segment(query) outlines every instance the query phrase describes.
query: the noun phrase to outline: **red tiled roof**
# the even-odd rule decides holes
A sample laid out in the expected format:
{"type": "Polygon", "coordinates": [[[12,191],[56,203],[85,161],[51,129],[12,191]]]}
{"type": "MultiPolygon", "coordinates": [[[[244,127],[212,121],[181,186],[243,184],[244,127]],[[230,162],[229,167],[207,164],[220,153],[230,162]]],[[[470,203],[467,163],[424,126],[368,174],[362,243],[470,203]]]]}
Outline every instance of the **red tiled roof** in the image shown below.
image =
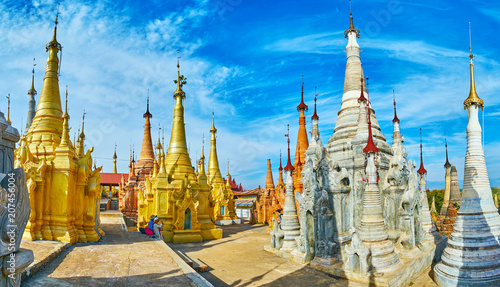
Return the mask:
{"type": "MultiPolygon", "coordinates": [[[[235,180],[234,179],[233,177],[232,179],[230,175],[229,178],[229,182],[230,186],[233,191],[233,193],[236,192],[241,191],[243,190],[241,186],[241,183],[240,185],[236,184],[235,180]]],[[[225,184],[227,184],[227,179],[225,178],[223,178],[225,184]]]]}
{"type": "Polygon", "coordinates": [[[129,174],[123,173],[101,173],[101,184],[106,185],[119,185],[120,181],[121,183],[122,176],[124,177],[125,181],[128,181],[129,174]]]}
{"type": "Polygon", "coordinates": [[[237,206],[252,206],[254,203],[256,199],[257,198],[252,198],[254,199],[234,199],[234,204],[237,206]]]}

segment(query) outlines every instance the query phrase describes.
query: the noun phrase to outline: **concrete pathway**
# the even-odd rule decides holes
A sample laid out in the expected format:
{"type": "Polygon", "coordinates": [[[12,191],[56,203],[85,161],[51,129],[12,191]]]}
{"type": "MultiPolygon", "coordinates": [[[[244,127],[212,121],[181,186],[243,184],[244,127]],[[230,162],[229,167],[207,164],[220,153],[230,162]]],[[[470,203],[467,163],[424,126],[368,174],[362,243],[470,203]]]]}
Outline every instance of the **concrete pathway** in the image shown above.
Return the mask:
{"type": "Polygon", "coordinates": [[[78,243],[66,249],[44,269],[40,271],[26,281],[22,282],[22,286],[30,287],[47,286],[55,287],[74,286],[196,286],[180,269],[176,263],[160,243],[136,232],[126,232],[122,230],[120,216],[107,215],[103,214],[101,218],[101,227],[106,234],[99,243],[78,243]]]}
{"type": "Polygon", "coordinates": [[[327,274],[300,264],[294,263],[265,251],[263,247],[269,243],[270,239],[266,231],[267,226],[251,225],[234,225],[223,227],[223,239],[196,243],[168,244],[175,251],[179,250],[191,257],[197,258],[208,265],[208,272],[199,273],[215,286],[225,287],[230,286],[266,286],[273,287],[284,286],[288,287],[295,286],[366,286],[327,274]]]}

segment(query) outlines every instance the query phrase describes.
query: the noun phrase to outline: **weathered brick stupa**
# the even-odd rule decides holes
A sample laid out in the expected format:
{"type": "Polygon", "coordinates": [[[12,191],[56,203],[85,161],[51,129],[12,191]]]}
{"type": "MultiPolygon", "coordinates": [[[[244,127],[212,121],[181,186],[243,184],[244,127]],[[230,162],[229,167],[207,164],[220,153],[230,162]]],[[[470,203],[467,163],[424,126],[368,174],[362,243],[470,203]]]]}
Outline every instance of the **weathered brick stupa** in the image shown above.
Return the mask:
{"type": "Polygon", "coordinates": [[[455,166],[451,166],[448,159],[447,144],[445,142],[446,154],[446,161],[444,167],[446,168],[445,183],[445,190],[443,200],[443,204],[438,218],[436,223],[437,227],[442,235],[449,236],[453,230],[453,226],[457,213],[458,208],[460,204],[460,193],[458,184],[457,171],[455,166]]]}
{"type": "Polygon", "coordinates": [[[267,158],[267,167],[266,182],[265,186],[264,193],[258,195],[256,202],[256,206],[257,220],[258,223],[267,224],[271,227],[273,213],[272,206],[273,202],[272,199],[275,195],[275,187],[272,174],[271,164],[271,160],[267,158]]]}
{"type": "Polygon", "coordinates": [[[351,13],[349,27],[344,34],[348,41],[346,48],[347,60],[342,101],[334,132],[325,147],[317,133],[318,117],[313,118],[313,134],[305,154],[304,166],[300,176],[303,187],[302,194],[296,193],[300,218],[300,234],[296,240],[296,247],[289,253],[293,260],[305,263],[310,261],[311,266],[338,276],[366,283],[372,282],[382,286],[403,286],[430,266],[438,250],[444,248],[445,240],[429,227],[430,215],[424,189],[420,188],[414,161],[408,160],[400,130],[394,100],[394,130],[392,147],[386,142],[369,101],[369,97],[360,58],[360,48],[357,42],[361,32],[354,27],[351,13]]]}
{"type": "Polygon", "coordinates": [[[99,227],[99,204],[101,195],[100,184],[100,173],[101,167],[93,169],[92,148],[85,152],[84,142],[85,138],[83,121],[76,149],[69,138],[69,115],[67,111],[67,99],[68,93],[66,89],[66,109],[62,113],[58,79],[59,65],[58,53],[62,47],[56,40],[57,22],[56,18],[53,39],[46,45],[46,49],[49,53],[44,80],[35,116],[26,135],[21,138],[20,146],[16,151],[15,167],[21,167],[25,170],[31,205],[31,214],[23,238],[29,240],[58,240],[72,243],[79,242],[91,242],[98,241],[104,234],[99,227]]]}
{"type": "Polygon", "coordinates": [[[129,167],[129,173],[128,182],[127,182],[119,187],[119,191],[120,209],[124,215],[134,221],[137,221],[137,208],[138,194],[140,189],[145,189],[146,177],[153,175],[155,164],[155,156],[151,136],[151,128],[150,119],[152,115],[149,110],[149,97],[148,95],[147,104],[147,109],[143,116],[145,119],[143,140],[139,157],[136,163],[133,153],[129,167]]]}
{"type": "MultiPolygon", "coordinates": [[[[216,137],[217,130],[215,127],[214,112],[212,112],[212,126],[210,130],[211,136],[211,140],[209,160],[207,176],[208,178],[208,183],[211,187],[212,196],[214,200],[213,217],[217,225],[222,225],[239,224],[240,222],[236,215],[233,192],[229,183],[225,183],[221,175],[217,154],[216,137]]],[[[228,175],[229,173],[229,163],[228,165],[228,175]]]]}
{"type": "Polygon", "coordinates": [[[470,92],[468,97],[464,102],[464,108],[468,110],[467,141],[467,150],[465,158],[464,177],[463,188],[460,208],[457,213],[453,229],[442,257],[442,261],[434,267],[436,282],[441,286],[500,286],[500,216],[494,204],[484,157],[484,152],[482,146],[481,128],[478,117],[479,109],[483,107],[483,100],[478,97],[475,86],[473,63],[473,55],[471,51],[470,56],[470,92]]]}
{"type": "Polygon", "coordinates": [[[196,175],[188,153],[185,130],[183,101],[185,97],[182,87],[185,82],[181,78],[178,66],[177,88],[173,95],[175,100],[174,112],[170,142],[166,156],[162,147],[159,156],[159,170],[153,173],[152,178],[146,176],[145,189],[138,192],[138,228],[144,228],[153,214],[157,216],[164,223],[161,230],[165,241],[177,243],[186,242],[197,242],[205,240],[222,238],[222,229],[216,229],[213,219],[213,209],[214,201],[212,197],[211,188],[207,181],[204,164],[204,153],[200,159],[200,169],[198,175],[196,175]]]}

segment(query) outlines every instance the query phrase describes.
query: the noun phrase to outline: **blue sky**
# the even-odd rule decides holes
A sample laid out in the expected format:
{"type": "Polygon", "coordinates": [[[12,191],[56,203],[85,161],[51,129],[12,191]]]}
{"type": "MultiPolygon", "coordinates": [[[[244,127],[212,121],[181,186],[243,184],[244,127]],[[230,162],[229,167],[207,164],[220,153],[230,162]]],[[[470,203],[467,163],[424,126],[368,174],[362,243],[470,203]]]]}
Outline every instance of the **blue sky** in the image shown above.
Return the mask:
{"type": "MultiPolygon", "coordinates": [[[[65,85],[70,86],[69,109],[73,135],[80,125],[83,108],[87,111],[85,129],[88,147],[95,146],[94,156],[105,172],[111,172],[114,143],[118,144],[119,172],[128,172],[129,146],[133,144],[138,156],[142,139],[147,88],[150,90],[153,140],[157,140],[158,124],[164,126],[166,141],[170,138],[176,70],[177,49],[181,56],[181,71],[188,79],[185,104],[187,137],[192,159],[200,156],[203,133],[208,140],[211,123],[211,110],[215,109],[219,158],[222,173],[226,174],[226,162],[229,157],[231,175],[247,189],[265,184],[266,159],[271,158],[276,182],[280,149],[286,153],[286,124],[290,124],[292,151],[297,136],[301,78],[304,74],[305,101],[309,106],[307,130],[311,129],[314,87],[318,87],[318,111],[321,136],[325,144],[332,134],[340,104],[344,80],[346,40],[342,34],[349,24],[349,1],[264,1],[260,0],[136,1],[102,1],[61,1],[58,38],[63,47],[60,87],[63,95],[65,85]]],[[[424,129],[424,160],[431,189],[444,186],[444,137],[447,133],[450,159],[462,180],[466,141],[467,114],[462,104],[469,91],[468,38],[468,21],[472,22],[472,44],[475,57],[476,86],[478,94],[485,102],[485,154],[492,185],[500,186],[500,99],[495,92],[500,87],[499,41],[495,32],[500,29],[500,3],[493,1],[352,1],[355,28],[361,31],[359,42],[365,75],[370,78],[370,99],[388,143],[392,143],[392,88],[397,92],[398,112],[409,158],[418,160],[419,127],[424,129]]],[[[0,3],[1,79],[0,95],[11,93],[11,119],[18,130],[25,125],[31,76],[32,58],[36,57],[35,87],[40,94],[46,60],[45,45],[51,39],[57,1],[4,1],[0,3]]],[[[7,100],[0,96],[0,109],[6,113],[7,100]]]]}

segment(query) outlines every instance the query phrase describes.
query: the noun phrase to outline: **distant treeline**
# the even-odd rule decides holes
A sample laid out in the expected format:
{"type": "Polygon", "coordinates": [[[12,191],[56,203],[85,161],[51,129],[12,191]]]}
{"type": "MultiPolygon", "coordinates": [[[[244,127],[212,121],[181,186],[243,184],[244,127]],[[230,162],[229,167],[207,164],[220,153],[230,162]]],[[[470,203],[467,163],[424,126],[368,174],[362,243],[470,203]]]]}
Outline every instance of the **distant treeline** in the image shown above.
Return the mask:
{"type": "MultiPolygon", "coordinates": [[[[438,190],[436,189],[431,191],[428,190],[427,193],[429,208],[431,208],[432,200],[434,196],[435,198],[435,203],[438,214],[442,206],[444,195],[444,189],[440,189],[438,190]]],[[[492,190],[493,199],[496,193],[498,197],[499,202],[500,200],[500,188],[498,187],[493,187],[492,190]]],[[[462,192],[462,190],[459,191],[462,192]]]]}

